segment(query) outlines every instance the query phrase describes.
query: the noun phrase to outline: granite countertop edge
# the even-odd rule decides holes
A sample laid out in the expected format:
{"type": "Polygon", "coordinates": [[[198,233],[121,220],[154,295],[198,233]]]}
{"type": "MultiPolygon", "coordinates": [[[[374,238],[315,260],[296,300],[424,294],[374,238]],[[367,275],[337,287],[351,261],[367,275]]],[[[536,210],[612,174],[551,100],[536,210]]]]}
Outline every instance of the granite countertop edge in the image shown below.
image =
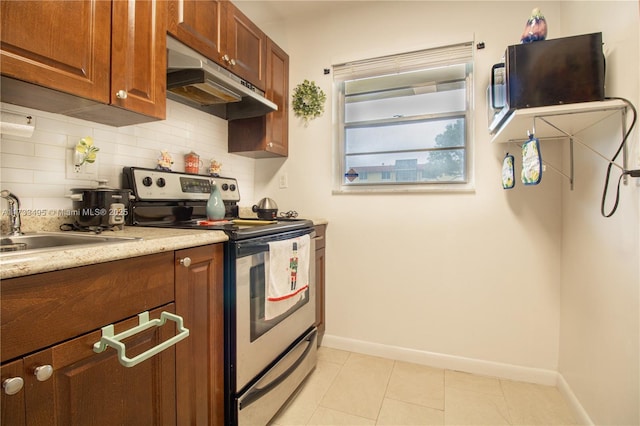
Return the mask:
{"type": "MultiPolygon", "coordinates": [[[[227,235],[221,231],[157,228],[147,227],[125,226],[123,230],[107,231],[101,235],[112,237],[140,238],[139,240],[83,246],[60,250],[45,251],[24,256],[18,255],[0,258],[0,280],[5,279],[83,266],[170,251],[211,244],[222,243],[229,240],[227,235]]],[[[325,225],[329,222],[324,219],[312,219],[314,225],[325,225]]]]}
{"type": "Polygon", "coordinates": [[[122,230],[105,232],[101,235],[112,237],[132,237],[141,239],[129,241],[82,246],[61,250],[43,251],[24,256],[18,255],[0,258],[0,279],[5,279],[77,267],[164,252],[217,243],[225,242],[229,239],[223,231],[146,228],[140,227],[126,227],[122,230]]]}

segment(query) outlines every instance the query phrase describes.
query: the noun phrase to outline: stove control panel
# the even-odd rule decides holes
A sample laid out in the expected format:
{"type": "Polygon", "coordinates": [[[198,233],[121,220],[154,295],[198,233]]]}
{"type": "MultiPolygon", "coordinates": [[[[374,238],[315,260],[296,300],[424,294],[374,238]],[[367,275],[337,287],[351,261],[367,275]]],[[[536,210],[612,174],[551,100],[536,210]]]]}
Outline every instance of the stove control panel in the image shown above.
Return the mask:
{"type": "Polygon", "coordinates": [[[137,200],[142,201],[195,200],[208,200],[212,185],[216,184],[220,191],[223,201],[232,202],[239,202],[240,196],[237,181],[233,178],[204,176],[184,173],[141,168],[128,167],[123,170],[123,188],[131,189],[137,200]]]}

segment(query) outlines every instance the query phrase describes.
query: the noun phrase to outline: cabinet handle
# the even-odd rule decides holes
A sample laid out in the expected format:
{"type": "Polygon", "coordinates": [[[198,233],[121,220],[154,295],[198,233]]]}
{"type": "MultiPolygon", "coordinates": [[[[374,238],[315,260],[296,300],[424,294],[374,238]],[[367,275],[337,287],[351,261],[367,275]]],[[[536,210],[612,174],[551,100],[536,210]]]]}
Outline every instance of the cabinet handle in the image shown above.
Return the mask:
{"type": "Polygon", "coordinates": [[[272,148],[273,147],[273,143],[271,142],[269,142],[268,145],[269,148],[272,148]]]}
{"type": "Polygon", "coordinates": [[[186,257],[182,259],[181,258],[179,262],[181,266],[188,267],[190,266],[192,261],[191,261],[190,257],[186,257]]]}
{"type": "Polygon", "coordinates": [[[159,319],[149,320],[149,314],[147,310],[138,315],[139,321],[139,325],[116,335],[114,333],[114,326],[111,324],[102,328],[102,336],[99,342],[94,343],[93,348],[94,352],[100,353],[106,350],[107,346],[113,347],[118,353],[119,362],[125,367],[132,367],[154,356],[160,352],[174,345],[189,336],[189,330],[184,327],[182,317],[163,311],[159,319]],[[150,349],[132,358],[127,358],[125,344],[120,341],[153,327],[158,327],[164,325],[168,319],[175,322],[179,333],[173,337],[150,349]]]}
{"type": "Polygon", "coordinates": [[[43,366],[39,366],[34,369],[34,374],[37,380],[41,382],[48,380],[52,375],[53,373],[53,367],[50,365],[41,365],[43,366]]]}
{"type": "Polygon", "coordinates": [[[18,393],[22,389],[24,384],[24,380],[20,377],[13,377],[4,380],[2,384],[5,394],[9,395],[13,395],[18,393]]]}
{"type": "Polygon", "coordinates": [[[128,96],[128,94],[126,90],[120,90],[116,92],[116,97],[119,99],[126,99],[128,96]]]}
{"type": "Polygon", "coordinates": [[[226,54],[222,56],[222,60],[228,64],[232,66],[236,65],[236,63],[235,59],[231,58],[226,54]]]}

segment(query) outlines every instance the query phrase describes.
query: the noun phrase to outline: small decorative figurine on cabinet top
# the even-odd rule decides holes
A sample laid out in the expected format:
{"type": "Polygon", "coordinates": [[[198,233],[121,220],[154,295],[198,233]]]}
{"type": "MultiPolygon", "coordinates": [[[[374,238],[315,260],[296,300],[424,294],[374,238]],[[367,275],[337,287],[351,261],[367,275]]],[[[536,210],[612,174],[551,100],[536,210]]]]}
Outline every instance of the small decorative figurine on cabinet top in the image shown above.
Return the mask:
{"type": "Polygon", "coordinates": [[[521,43],[529,43],[537,41],[545,40],[547,35],[547,24],[545,18],[542,14],[539,8],[533,8],[531,15],[527,21],[525,28],[521,37],[521,43]]]}

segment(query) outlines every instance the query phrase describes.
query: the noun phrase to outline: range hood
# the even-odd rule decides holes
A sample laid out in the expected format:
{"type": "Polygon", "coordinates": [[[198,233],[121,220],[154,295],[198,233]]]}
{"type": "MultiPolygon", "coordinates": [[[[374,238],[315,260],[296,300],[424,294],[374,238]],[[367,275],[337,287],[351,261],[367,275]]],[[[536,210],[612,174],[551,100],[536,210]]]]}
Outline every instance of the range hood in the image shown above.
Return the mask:
{"type": "Polygon", "coordinates": [[[173,100],[228,120],[263,116],[278,109],[277,105],[266,98],[262,91],[185,45],[171,37],[167,35],[167,97],[173,100]]]}

